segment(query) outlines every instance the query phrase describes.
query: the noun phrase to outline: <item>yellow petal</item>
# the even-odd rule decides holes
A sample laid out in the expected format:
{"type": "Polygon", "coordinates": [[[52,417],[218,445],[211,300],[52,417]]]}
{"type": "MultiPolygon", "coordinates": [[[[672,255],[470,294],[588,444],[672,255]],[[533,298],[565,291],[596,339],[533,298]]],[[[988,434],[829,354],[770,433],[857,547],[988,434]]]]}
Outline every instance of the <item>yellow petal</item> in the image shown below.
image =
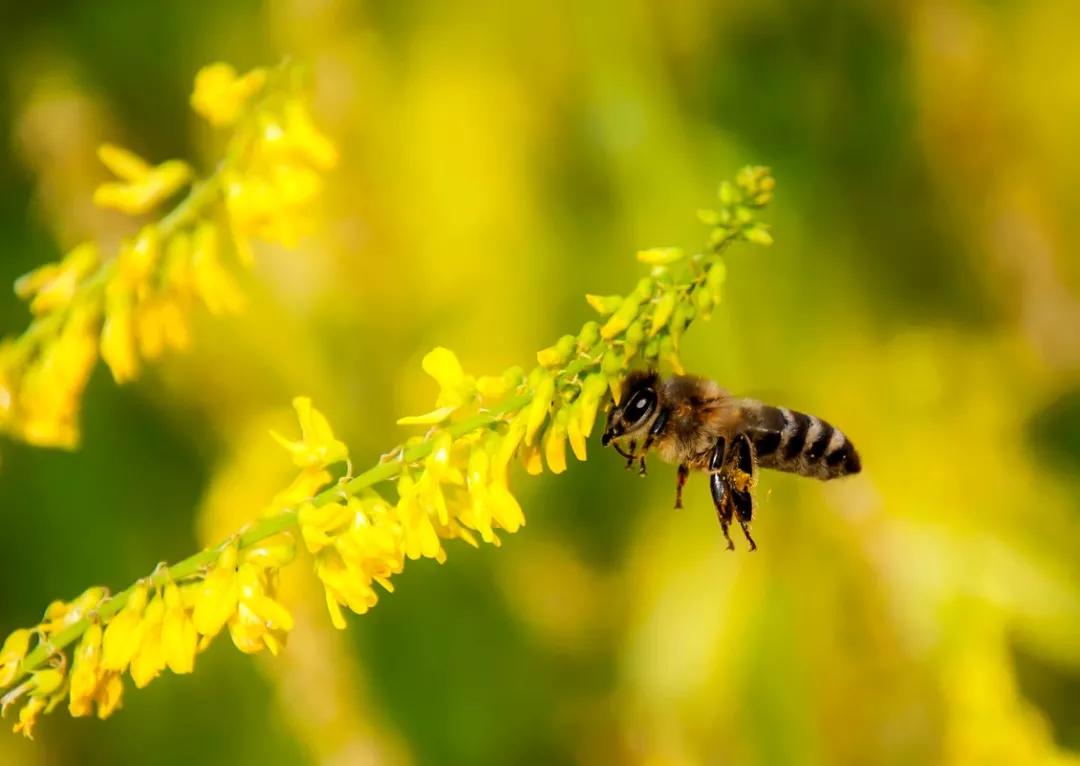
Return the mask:
{"type": "Polygon", "coordinates": [[[590,306],[599,313],[604,316],[614,313],[619,307],[623,300],[622,296],[617,295],[603,296],[588,294],[586,299],[590,306]]]}
{"type": "Polygon", "coordinates": [[[98,156],[101,162],[115,175],[126,181],[137,181],[149,174],[152,166],[136,154],[126,149],[106,142],[98,147],[98,156]]]}
{"type": "Polygon", "coordinates": [[[224,126],[234,123],[251,97],[260,90],[265,81],[266,71],[259,69],[254,70],[239,78],[236,71],[230,64],[218,62],[201,68],[196,75],[194,89],[190,100],[192,108],[215,126],[224,126]]]}
{"type": "Polygon", "coordinates": [[[532,440],[544,421],[552,405],[552,401],[555,391],[555,378],[549,374],[545,374],[537,385],[531,402],[526,411],[527,416],[524,439],[526,444],[531,444],[532,440]]]}
{"type": "Polygon", "coordinates": [[[69,704],[69,712],[76,717],[88,715],[92,712],[92,705],[102,674],[101,664],[102,644],[102,629],[100,623],[93,623],[87,629],[73,654],[73,661],[70,675],[69,704]]]}
{"type": "Polygon", "coordinates": [[[437,347],[424,356],[422,363],[422,367],[425,372],[437,381],[441,388],[448,389],[460,386],[465,377],[463,369],[454,352],[443,347],[437,347]]]}
{"type": "Polygon", "coordinates": [[[195,604],[192,617],[196,629],[201,635],[208,636],[217,635],[236,610],[238,595],[236,568],[237,552],[234,544],[223,551],[218,561],[207,574],[201,585],[195,592],[195,604]]]}
{"type": "Polygon", "coordinates": [[[99,685],[98,692],[95,698],[98,706],[97,715],[99,719],[107,719],[120,705],[123,692],[123,683],[120,675],[116,673],[109,673],[103,682],[99,685]]]}
{"type": "Polygon", "coordinates": [[[102,665],[107,670],[122,671],[127,668],[138,647],[141,636],[139,628],[148,597],[148,588],[143,584],[138,584],[125,605],[111,620],[104,631],[102,665]]]}
{"type": "Polygon", "coordinates": [[[328,611],[330,615],[333,626],[339,630],[344,630],[347,626],[346,622],[339,603],[327,588],[325,594],[328,611]]]}
{"type": "MultiPolygon", "coordinates": [[[[13,631],[6,639],[0,651],[0,666],[13,662],[21,661],[28,650],[32,633],[31,629],[24,628],[13,631]]],[[[0,683],[0,687],[7,684],[0,683]]]]}
{"type": "Polygon", "coordinates": [[[397,425],[434,425],[442,422],[459,408],[456,406],[444,406],[421,415],[401,417],[397,421],[397,425]]]}
{"type": "Polygon", "coordinates": [[[531,475],[540,475],[543,471],[543,463],[540,444],[526,446],[523,453],[523,460],[526,472],[531,475]]]}
{"type": "Polygon", "coordinates": [[[148,604],[139,628],[138,646],[131,660],[129,672],[137,688],[143,688],[159,675],[165,664],[165,655],[161,637],[162,621],[164,613],[164,603],[160,595],[155,595],[148,604]]]}
{"type": "Polygon", "coordinates": [[[198,638],[194,625],[185,607],[178,587],[171,582],[166,588],[164,598],[166,606],[161,629],[161,637],[166,665],[175,673],[185,674],[193,671],[198,638]]]}
{"type": "Polygon", "coordinates": [[[506,532],[514,533],[526,522],[521,508],[516,499],[503,484],[493,484],[490,488],[490,496],[493,506],[493,518],[506,532]]]}
{"type": "Polygon", "coordinates": [[[567,468],[565,455],[566,435],[566,427],[568,412],[567,407],[561,407],[553,418],[553,422],[546,434],[544,440],[544,453],[549,469],[556,474],[564,472],[567,468]]]}
{"type": "Polygon", "coordinates": [[[581,428],[579,412],[580,408],[576,403],[568,418],[567,425],[567,433],[571,446],[572,450],[579,461],[585,461],[587,456],[586,440],[581,428]]]}

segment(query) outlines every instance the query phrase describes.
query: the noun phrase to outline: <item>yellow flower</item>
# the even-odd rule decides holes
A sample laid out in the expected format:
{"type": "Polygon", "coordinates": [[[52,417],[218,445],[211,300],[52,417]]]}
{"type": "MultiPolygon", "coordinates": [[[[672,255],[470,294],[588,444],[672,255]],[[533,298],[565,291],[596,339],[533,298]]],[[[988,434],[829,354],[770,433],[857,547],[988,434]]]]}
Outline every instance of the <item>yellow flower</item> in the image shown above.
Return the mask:
{"type": "Polygon", "coordinates": [[[516,532],[525,522],[524,514],[517,500],[504,484],[496,483],[489,488],[489,496],[492,509],[492,518],[504,529],[510,533],[516,532]]]}
{"type": "Polygon", "coordinates": [[[483,540],[489,543],[498,544],[498,539],[493,532],[491,506],[488,495],[490,460],[490,444],[474,446],[470,452],[467,469],[467,485],[469,501],[468,505],[459,511],[458,517],[462,522],[480,533],[483,540]]]}
{"type": "Polygon", "coordinates": [[[148,289],[147,281],[158,264],[160,253],[160,235],[158,229],[151,224],[142,228],[133,242],[127,240],[122,247],[117,259],[117,271],[116,280],[125,286],[139,298],[143,297],[148,289]]]}
{"type": "Polygon", "coordinates": [[[27,653],[33,630],[24,628],[16,630],[9,635],[0,649],[0,688],[8,686],[17,676],[20,664],[27,653]]]}
{"type": "Polygon", "coordinates": [[[566,430],[569,411],[568,407],[561,407],[554,416],[552,424],[546,433],[544,439],[544,453],[549,469],[556,474],[564,472],[567,467],[565,454],[566,436],[566,430]]]}
{"type": "Polygon", "coordinates": [[[212,124],[219,127],[229,125],[235,122],[248,102],[262,87],[266,79],[266,71],[260,68],[255,69],[240,77],[231,65],[224,63],[216,63],[201,68],[196,75],[194,91],[191,97],[191,107],[212,124]]]}
{"type": "Polygon", "coordinates": [[[471,399],[475,391],[475,381],[471,376],[467,376],[453,351],[442,347],[437,347],[424,356],[422,363],[423,370],[437,382],[440,388],[436,404],[437,408],[436,412],[443,408],[451,408],[455,409],[471,399]]]}
{"type": "MultiPolygon", "coordinates": [[[[353,526],[337,539],[335,546],[346,564],[366,580],[378,582],[388,591],[394,590],[390,578],[404,569],[404,555],[397,526],[381,522],[377,508],[369,514],[361,512],[356,515],[353,526]]],[[[389,507],[381,501],[376,501],[376,505],[385,508],[389,513],[389,507]]]]}
{"type": "Polygon", "coordinates": [[[155,594],[147,606],[138,629],[138,639],[136,648],[130,663],[130,674],[137,688],[143,688],[159,675],[166,663],[165,651],[162,639],[162,627],[165,608],[161,594],[155,594]]]}
{"type": "Polygon", "coordinates": [[[57,337],[44,348],[39,359],[24,371],[18,386],[17,402],[20,434],[27,442],[40,446],[73,447],[78,438],[77,415],[78,402],[97,356],[97,341],[94,327],[95,313],[84,306],[72,306],[71,313],[57,337]]]}
{"type": "Polygon", "coordinates": [[[409,475],[402,475],[397,482],[399,500],[396,506],[396,514],[403,528],[403,549],[406,556],[413,561],[422,557],[440,559],[444,557],[441,544],[430,516],[419,498],[416,482],[409,475]]]}
{"type": "Polygon", "coordinates": [[[42,712],[48,712],[62,697],[62,686],[65,679],[63,671],[58,668],[48,668],[30,673],[29,678],[0,698],[0,715],[6,712],[7,708],[25,695],[30,697],[20,711],[19,718],[12,730],[16,733],[21,733],[28,738],[32,738],[32,730],[42,712]]]}
{"type": "Polygon", "coordinates": [[[567,425],[567,433],[572,450],[576,458],[580,461],[585,461],[587,457],[586,444],[586,435],[582,429],[581,404],[580,399],[571,406],[571,412],[568,418],[567,425]]]}
{"type": "Polygon", "coordinates": [[[244,549],[240,557],[241,563],[250,563],[263,570],[280,569],[293,561],[296,554],[296,546],[293,535],[289,533],[285,533],[263,541],[256,545],[244,549]]]}
{"type": "Polygon", "coordinates": [[[275,598],[265,570],[261,570],[253,564],[245,563],[240,566],[237,574],[238,592],[238,602],[236,612],[229,621],[229,630],[234,644],[241,652],[254,653],[266,648],[276,656],[283,645],[285,636],[293,627],[293,617],[275,598]]]}
{"type": "Polygon", "coordinates": [[[110,143],[106,143],[98,146],[98,157],[108,170],[118,177],[126,181],[137,181],[149,175],[152,169],[150,164],[133,152],[110,143]]]}
{"type": "Polygon", "coordinates": [[[535,388],[533,398],[526,412],[527,414],[524,438],[526,444],[531,444],[534,437],[543,423],[552,405],[552,401],[555,391],[555,378],[549,374],[543,374],[535,388]]]}
{"type": "Polygon", "coordinates": [[[70,677],[70,694],[69,711],[72,716],[79,717],[91,714],[93,710],[93,703],[97,695],[99,685],[103,679],[103,670],[101,666],[102,648],[102,629],[100,624],[95,622],[87,629],[73,655],[73,662],[70,677]]]}
{"type": "Polygon", "coordinates": [[[336,146],[315,127],[305,103],[297,99],[290,99],[284,107],[285,133],[289,142],[306,160],[319,169],[328,170],[334,167],[338,160],[338,152],[336,146]]]}
{"type": "Polygon", "coordinates": [[[20,733],[29,739],[33,739],[33,729],[48,703],[47,699],[43,697],[31,697],[25,705],[20,709],[18,721],[13,728],[13,733],[20,733]]]}
{"type": "Polygon", "coordinates": [[[47,608],[40,628],[44,634],[49,635],[58,632],[82,619],[108,596],[108,589],[98,586],[93,586],[85,591],[70,602],[59,600],[52,602],[47,608]]]}
{"type": "Polygon", "coordinates": [[[95,699],[97,706],[97,715],[99,719],[108,718],[120,705],[123,693],[123,681],[119,673],[106,672],[102,681],[99,685],[95,699]]]}
{"type": "Polygon", "coordinates": [[[175,583],[169,583],[164,590],[164,613],[161,629],[161,637],[166,665],[176,674],[185,674],[193,671],[198,642],[198,636],[193,622],[183,602],[179,588],[175,583]]]}
{"type": "Polygon", "coordinates": [[[306,397],[297,397],[292,401],[301,425],[302,435],[301,441],[289,441],[275,432],[271,432],[275,439],[292,454],[294,463],[301,468],[321,468],[348,459],[348,450],[344,443],[335,439],[326,417],[312,406],[311,398],[306,397]]]}
{"type": "Polygon", "coordinates": [[[599,407],[605,393],[608,389],[608,382],[603,374],[594,374],[587,377],[583,384],[581,393],[577,402],[579,408],[578,415],[580,430],[585,438],[590,436],[594,427],[599,407]]]}
{"type": "Polygon", "coordinates": [[[317,506],[309,502],[301,506],[298,512],[298,522],[306,547],[310,553],[317,553],[334,542],[334,538],[351,522],[355,513],[350,506],[340,503],[328,503],[317,506]]]}
{"type": "Polygon", "coordinates": [[[204,220],[196,226],[191,241],[191,252],[189,272],[193,292],[206,306],[211,313],[217,315],[238,313],[244,306],[245,300],[243,294],[234,277],[220,262],[220,248],[218,227],[213,223],[204,220]]]}
{"type": "Polygon", "coordinates": [[[184,349],[190,344],[190,336],[183,309],[175,299],[161,296],[156,296],[146,299],[137,307],[134,320],[140,355],[149,361],[158,358],[167,348],[184,349]]]}
{"type": "Polygon", "coordinates": [[[68,305],[83,281],[100,263],[99,251],[96,243],[83,243],[71,250],[59,264],[48,264],[18,279],[15,284],[15,291],[19,298],[31,301],[30,309],[33,314],[40,315],[68,305]]]}
{"type": "Polygon", "coordinates": [[[531,476],[537,476],[543,473],[543,454],[541,444],[539,442],[531,444],[523,445],[521,453],[521,459],[526,472],[531,476]]]}
{"type": "Polygon", "coordinates": [[[319,554],[316,560],[316,574],[324,586],[327,606],[333,626],[341,631],[347,626],[340,606],[345,605],[356,614],[363,614],[377,603],[377,595],[367,582],[360,578],[354,576],[354,572],[350,570],[339,553],[334,549],[328,549],[319,554]]]}
{"type": "Polygon", "coordinates": [[[104,361],[108,365],[116,383],[121,384],[137,377],[139,369],[139,360],[136,353],[133,317],[133,296],[122,282],[117,281],[110,284],[107,290],[106,305],[106,316],[101,335],[101,354],[104,361]]]}
{"type": "Polygon", "coordinates": [[[277,494],[267,506],[265,514],[275,514],[285,509],[297,506],[316,494],[320,489],[331,481],[331,475],[323,469],[308,468],[300,472],[289,486],[277,494]]]}
{"type": "Polygon", "coordinates": [[[235,542],[225,548],[219,556],[217,561],[194,591],[193,624],[200,635],[211,637],[218,634],[235,612],[238,595],[237,576],[237,548],[235,542]]]}
{"type": "Polygon", "coordinates": [[[123,181],[104,183],[98,186],[93,195],[94,204],[104,208],[115,209],[130,215],[139,215],[147,212],[172,195],[191,180],[193,174],[192,169],[187,163],[179,160],[171,160],[152,167],[136,154],[110,144],[104,144],[99,149],[99,159],[123,181]]]}
{"type": "Polygon", "coordinates": [[[102,651],[102,666],[107,670],[121,672],[127,668],[138,647],[141,636],[140,628],[143,614],[148,600],[148,586],[140,581],[135,587],[123,608],[110,620],[104,631],[102,651]]]}

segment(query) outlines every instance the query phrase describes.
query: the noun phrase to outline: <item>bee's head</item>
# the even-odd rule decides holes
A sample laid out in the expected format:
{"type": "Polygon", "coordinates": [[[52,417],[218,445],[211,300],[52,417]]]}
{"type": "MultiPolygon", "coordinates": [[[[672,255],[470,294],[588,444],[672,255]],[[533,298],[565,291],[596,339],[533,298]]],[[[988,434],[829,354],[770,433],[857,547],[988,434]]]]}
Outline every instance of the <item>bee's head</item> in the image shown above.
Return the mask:
{"type": "Polygon", "coordinates": [[[658,413],[658,403],[657,386],[659,379],[656,371],[639,370],[631,372],[623,381],[619,403],[610,407],[605,431],[602,437],[602,443],[605,447],[614,439],[646,432],[658,413]]]}

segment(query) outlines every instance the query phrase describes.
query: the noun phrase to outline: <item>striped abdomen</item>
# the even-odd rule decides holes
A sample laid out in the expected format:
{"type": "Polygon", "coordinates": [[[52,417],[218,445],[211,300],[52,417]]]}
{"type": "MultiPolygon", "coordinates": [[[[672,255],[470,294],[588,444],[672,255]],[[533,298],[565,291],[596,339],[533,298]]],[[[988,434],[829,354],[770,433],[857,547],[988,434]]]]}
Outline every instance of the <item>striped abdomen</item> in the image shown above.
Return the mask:
{"type": "Polygon", "coordinates": [[[825,480],[859,472],[861,468],[860,459],[854,447],[843,433],[821,419],[784,408],[779,408],[754,402],[746,402],[744,406],[745,430],[753,442],[758,463],[761,467],[784,471],[825,480]]]}

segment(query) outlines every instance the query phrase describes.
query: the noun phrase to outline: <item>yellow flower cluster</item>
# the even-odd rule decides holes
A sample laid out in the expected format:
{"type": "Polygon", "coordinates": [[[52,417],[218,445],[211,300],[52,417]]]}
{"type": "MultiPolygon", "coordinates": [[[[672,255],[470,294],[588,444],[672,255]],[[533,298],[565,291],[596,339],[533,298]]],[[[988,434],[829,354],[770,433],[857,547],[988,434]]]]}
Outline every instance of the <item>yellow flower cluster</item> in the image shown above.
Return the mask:
{"type": "Polygon", "coordinates": [[[518,460],[529,474],[567,470],[566,447],[584,461],[587,442],[609,390],[617,397],[619,382],[632,365],[666,360],[677,367],[678,341],[688,325],[716,305],[725,274],[719,252],[736,239],[763,243],[752,211],[767,203],[773,180],[763,169],[747,169],[721,196],[719,220],[740,221],[737,227],[717,223],[708,252],[688,256],[674,247],[642,251],[637,257],[652,270],[627,296],[587,296],[604,321],[587,321],[576,335],[567,335],[537,354],[538,365],[528,374],[516,366],[497,376],[468,376],[452,351],[438,347],[424,357],[422,367],[440,387],[433,411],[400,419],[400,424],[427,426],[427,434],[406,441],[373,467],[354,477],[347,447],[336,438],[327,419],[303,396],[294,401],[302,433],[297,441],[274,434],[300,472],[241,535],[156,573],[115,597],[96,587],[69,603],[53,603],[39,626],[12,632],[0,650],[0,686],[3,708],[22,702],[15,729],[29,736],[37,719],[67,698],[71,714],[107,716],[120,704],[125,670],[140,688],[169,668],[175,673],[191,673],[197,653],[227,626],[234,644],[243,652],[279,651],[293,623],[289,612],[275,597],[280,570],[294,559],[296,526],[323,585],[332,624],[345,628],[344,607],[361,615],[377,603],[376,585],[388,590],[408,559],[446,560],[444,540],[499,544],[499,531],[514,533],[526,522],[508,483],[511,465],[518,460]],[[346,473],[335,482],[330,468],[343,465],[346,473]],[[65,649],[75,643],[70,666],[65,649]]]}
{"type": "Polygon", "coordinates": [[[236,540],[227,543],[207,570],[177,584],[167,569],[135,585],[120,598],[108,600],[106,590],[95,587],[70,603],[54,602],[41,625],[14,631],[0,650],[0,688],[11,684],[30,649],[31,639],[37,638],[37,649],[48,653],[48,666],[29,673],[27,680],[8,691],[0,700],[3,709],[24,700],[15,729],[29,737],[40,714],[49,712],[67,698],[70,715],[108,717],[120,706],[123,693],[122,675],[127,672],[138,689],[146,686],[166,668],[179,675],[193,672],[196,656],[226,626],[235,645],[243,652],[254,653],[266,648],[276,655],[293,624],[291,615],[275,598],[279,570],[293,559],[296,547],[287,533],[240,550],[236,540]],[[73,626],[79,627],[85,624],[70,663],[52,642],[73,626]]]}
{"type": "Polygon", "coordinates": [[[168,349],[184,349],[190,342],[189,321],[194,305],[203,304],[214,314],[236,312],[244,306],[236,272],[252,262],[252,239],[293,245],[307,224],[305,214],[321,188],[321,174],[336,164],[336,148],[314,127],[293,69],[283,67],[273,71],[258,69],[241,76],[226,64],[214,64],[199,71],[191,101],[194,109],[215,125],[231,129],[224,158],[208,177],[198,180],[189,164],[173,159],[154,166],[128,150],[106,144],[99,149],[100,160],[117,179],[103,184],[94,193],[95,204],[134,216],[150,214],[186,187],[189,192],[166,213],[144,223],[110,255],[91,242],[76,246],[61,262],[43,266],[18,280],[15,291],[28,302],[34,321],[20,336],[0,340],[0,430],[35,445],[69,447],[77,444],[79,407],[83,390],[99,355],[106,362],[118,384],[136,378],[143,362],[156,359],[168,349]]]}

